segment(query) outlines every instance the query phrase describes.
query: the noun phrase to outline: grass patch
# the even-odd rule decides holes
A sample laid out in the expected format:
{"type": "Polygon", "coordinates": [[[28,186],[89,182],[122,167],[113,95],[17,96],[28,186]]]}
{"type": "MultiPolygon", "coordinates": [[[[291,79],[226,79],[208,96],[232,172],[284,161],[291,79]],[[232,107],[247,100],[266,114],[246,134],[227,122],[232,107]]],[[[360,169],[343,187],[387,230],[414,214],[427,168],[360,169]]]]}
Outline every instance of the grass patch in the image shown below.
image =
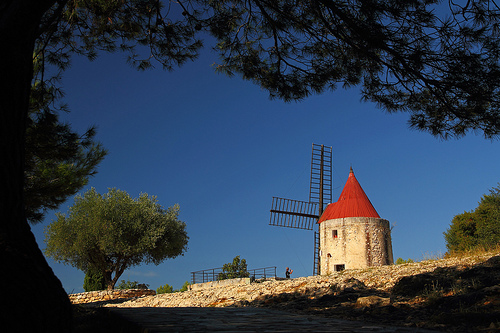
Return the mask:
{"type": "Polygon", "coordinates": [[[427,285],[422,294],[422,296],[427,299],[426,300],[429,305],[435,304],[437,302],[443,297],[445,292],[444,288],[439,285],[439,281],[435,280],[437,281],[432,281],[431,285],[427,285]]]}
{"type": "Polygon", "coordinates": [[[435,253],[431,252],[426,252],[422,254],[422,261],[428,261],[435,260],[439,260],[444,258],[444,254],[440,252],[435,253]]]}
{"type": "Polygon", "coordinates": [[[493,247],[486,248],[483,246],[479,246],[463,251],[454,251],[446,252],[443,257],[443,258],[448,259],[455,258],[478,257],[479,257],[496,254],[500,253],[500,244],[498,244],[498,245],[492,248],[493,247]]]}

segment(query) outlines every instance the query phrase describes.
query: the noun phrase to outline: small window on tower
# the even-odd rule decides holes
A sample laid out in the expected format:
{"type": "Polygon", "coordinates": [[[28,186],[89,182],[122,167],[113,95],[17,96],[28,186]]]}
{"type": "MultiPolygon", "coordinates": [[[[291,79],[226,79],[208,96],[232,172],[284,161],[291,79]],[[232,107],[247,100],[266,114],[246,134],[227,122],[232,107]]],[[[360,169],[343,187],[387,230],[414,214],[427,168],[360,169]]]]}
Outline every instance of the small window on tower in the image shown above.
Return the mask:
{"type": "Polygon", "coordinates": [[[339,265],[335,265],[335,271],[337,271],[337,272],[345,270],[345,265],[343,264],[339,265]]]}
{"type": "Polygon", "coordinates": [[[332,230],[332,234],[333,238],[338,238],[338,231],[336,230],[332,230]]]}

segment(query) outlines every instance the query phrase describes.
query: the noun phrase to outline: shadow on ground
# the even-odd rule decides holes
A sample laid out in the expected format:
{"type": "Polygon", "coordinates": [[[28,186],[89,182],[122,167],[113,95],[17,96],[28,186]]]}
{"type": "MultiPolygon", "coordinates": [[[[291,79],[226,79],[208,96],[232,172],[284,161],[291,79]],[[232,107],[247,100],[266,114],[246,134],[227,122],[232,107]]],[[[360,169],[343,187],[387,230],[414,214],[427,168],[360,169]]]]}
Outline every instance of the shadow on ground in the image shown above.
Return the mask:
{"type": "Polygon", "coordinates": [[[458,267],[438,268],[435,271],[401,278],[389,292],[367,288],[362,282],[352,278],[347,285],[333,286],[326,295],[316,298],[298,293],[288,293],[257,299],[252,302],[242,302],[237,306],[270,307],[305,314],[313,314],[327,317],[370,322],[379,324],[409,327],[417,327],[450,332],[500,332],[500,256],[495,256],[484,262],[470,268],[462,269],[458,267]]]}
{"type": "MultiPolygon", "coordinates": [[[[360,281],[353,279],[341,285],[335,285],[323,296],[315,297],[309,292],[301,293],[295,292],[263,297],[250,302],[245,301],[233,305],[239,307],[268,307],[294,313],[365,322],[380,325],[397,326],[409,328],[413,327],[450,332],[473,332],[500,333],[500,256],[495,256],[484,262],[469,268],[454,267],[446,268],[437,268],[434,272],[402,277],[391,290],[386,292],[368,288],[360,281]]],[[[74,332],[90,332],[94,333],[107,332],[137,332],[138,328],[112,313],[106,308],[98,307],[103,304],[94,303],[90,306],[74,305],[74,332]]]]}

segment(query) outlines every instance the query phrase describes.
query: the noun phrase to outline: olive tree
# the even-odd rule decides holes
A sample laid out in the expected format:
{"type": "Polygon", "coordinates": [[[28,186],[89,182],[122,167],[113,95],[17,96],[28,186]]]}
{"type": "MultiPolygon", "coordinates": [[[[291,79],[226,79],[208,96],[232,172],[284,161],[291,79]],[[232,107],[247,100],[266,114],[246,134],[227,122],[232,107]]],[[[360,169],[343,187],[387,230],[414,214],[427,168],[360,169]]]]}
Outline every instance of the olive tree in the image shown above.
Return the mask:
{"type": "Polygon", "coordinates": [[[61,263],[68,264],[86,272],[91,269],[102,272],[108,289],[113,289],[119,278],[126,269],[144,263],[157,265],[169,258],[174,258],[184,253],[187,249],[188,238],[186,230],[186,224],[178,219],[179,209],[178,204],[165,209],[158,203],[157,197],[143,193],[136,199],[131,198],[126,192],[116,189],[110,189],[108,193],[101,195],[92,188],[82,196],[77,196],[74,203],[69,209],[68,214],[58,213],[56,219],[45,229],[46,255],[61,263]]]}

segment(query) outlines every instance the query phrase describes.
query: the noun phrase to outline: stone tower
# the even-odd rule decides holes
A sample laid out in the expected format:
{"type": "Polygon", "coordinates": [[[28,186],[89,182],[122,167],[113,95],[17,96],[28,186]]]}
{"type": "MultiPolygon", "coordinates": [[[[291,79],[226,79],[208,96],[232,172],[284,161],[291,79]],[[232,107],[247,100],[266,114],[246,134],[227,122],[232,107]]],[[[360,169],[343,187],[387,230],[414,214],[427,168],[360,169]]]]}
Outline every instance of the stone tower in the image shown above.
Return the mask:
{"type": "Polygon", "coordinates": [[[337,202],[329,204],[318,221],[320,238],[320,273],[325,274],[346,269],[354,269],[391,264],[393,263],[392,245],[389,220],[381,219],[355,177],[351,167],[348,179],[337,202]]]}

